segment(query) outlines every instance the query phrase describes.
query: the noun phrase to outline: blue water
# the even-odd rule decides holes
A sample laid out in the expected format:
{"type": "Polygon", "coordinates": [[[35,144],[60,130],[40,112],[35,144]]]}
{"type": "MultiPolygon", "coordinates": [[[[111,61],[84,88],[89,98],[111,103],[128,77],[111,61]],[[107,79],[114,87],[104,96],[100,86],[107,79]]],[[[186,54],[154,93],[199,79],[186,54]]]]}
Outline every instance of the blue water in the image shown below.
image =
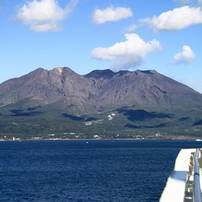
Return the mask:
{"type": "Polygon", "coordinates": [[[83,140],[77,140],[73,141],[33,141],[11,142],[0,142],[0,202],[25,202],[29,201],[40,202],[118,202],[126,202],[130,201],[137,202],[158,202],[168,177],[172,171],[177,156],[181,148],[191,148],[202,147],[202,142],[178,140],[180,141],[168,140],[146,140],[142,141],[136,140],[102,140],[97,141],[90,140],[87,142],[83,140]]]}

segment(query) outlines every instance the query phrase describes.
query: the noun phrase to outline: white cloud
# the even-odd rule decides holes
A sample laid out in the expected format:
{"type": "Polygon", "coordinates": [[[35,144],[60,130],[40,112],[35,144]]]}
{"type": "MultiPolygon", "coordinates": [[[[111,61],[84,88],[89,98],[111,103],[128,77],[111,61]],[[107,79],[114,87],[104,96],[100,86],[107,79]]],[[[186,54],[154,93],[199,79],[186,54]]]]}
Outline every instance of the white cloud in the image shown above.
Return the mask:
{"type": "Polygon", "coordinates": [[[132,32],[137,29],[137,25],[133,24],[128,27],[124,29],[124,32],[132,32]]]}
{"type": "Polygon", "coordinates": [[[177,64],[187,64],[191,62],[196,56],[190,47],[186,45],[185,44],[182,48],[182,52],[175,54],[174,59],[170,64],[176,65],[177,64]]]}
{"type": "Polygon", "coordinates": [[[104,60],[108,60],[113,62],[113,66],[111,68],[112,70],[117,71],[121,69],[127,69],[134,68],[141,65],[144,61],[145,56],[146,57],[147,53],[153,53],[161,51],[162,49],[160,42],[155,39],[151,41],[147,42],[143,41],[137,34],[133,33],[129,34],[125,34],[126,40],[125,42],[116,43],[116,44],[110,47],[106,48],[99,47],[92,50],[91,55],[93,57],[97,59],[104,60]]]}
{"type": "Polygon", "coordinates": [[[202,5],[202,0],[198,0],[198,4],[201,5],[202,5]]]}
{"type": "Polygon", "coordinates": [[[198,5],[202,4],[202,0],[174,0],[172,1],[179,2],[181,4],[198,4],[198,5]]]}
{"type": "Polygon", "coordinates": [[[93,14],[92,19],[95,24],[103,24],[108,21],[118,21],[125,18],[132,17],[133,15],[133,14],[130,8],[116,7],[117,8],[111,7],[109,7],[103,10],[97,9],[96,8],[93,14]]]}
{"type": "Polygon", "coordinates": [[[15,20],[26,25],[30,25],[30,31],[37,32],[55,32],[63,30],[64,29],[60,26],[60,22],[66,18],[69,13],[73,11],[74,8],[78,2],[78,0],[71,0],[70,4],[65,7],[67,8],[64,9],[60,8],[57,1],[55,0],[43,0],[39,1],[35,0],[31,2],[28,2],[18,9],[17,15],[15,18],[15,20]]]}
{"type": "Polygon", "coordinates": [[[179,2],[181,4],[188,4],[192,2],[192,0],[174,0],[172,1],[179,2]]]}
{"type": "Polygon", "coordinates": [[[140,22],[149,26],[154,32],[169,31],[178,30],[183,29],[190,26],[194,24],[198,24],[202,23],[202,11],[200,7],[196,7],[182,6],[184,7],[176,8],[174,10],[166,12],[163,13],[158,16],[153,16],[155,17],[151,18],[140,19],[140,22]]]}

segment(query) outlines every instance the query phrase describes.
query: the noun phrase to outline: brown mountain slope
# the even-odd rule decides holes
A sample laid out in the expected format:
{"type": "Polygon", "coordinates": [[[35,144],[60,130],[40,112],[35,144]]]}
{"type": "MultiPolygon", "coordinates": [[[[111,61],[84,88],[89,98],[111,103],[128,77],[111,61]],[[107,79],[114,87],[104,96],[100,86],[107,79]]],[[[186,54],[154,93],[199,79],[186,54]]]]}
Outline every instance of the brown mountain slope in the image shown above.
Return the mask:
{"type": "Polygon", "coordinates": [[[76,115],[96,112],[97,111],[104,111],[109,106],[119,107],[120,106],[131,106],[137,104],[145,106],[155,106],[162,105],[169,108],[183,104],[187,105],[191,103],[196,105],[202,101],[202,95],[187,86],[173,80],[155,71],[143,71],[137,70],[132,72],[128,71],[122,71],[115,73],[110,70],[95,70],[88,74],[83,76],[76,73],[70,69],[65,67],[66,68],[56,68],[50,71],[40,68],[30,73],[19,78],[11,79],[0,84],[0,106],[4,106],[12,103],[16,103],[26,98],[27,100],[27,105],[50,105],[56,108],[62,109],[68,112],[76,115]]]}

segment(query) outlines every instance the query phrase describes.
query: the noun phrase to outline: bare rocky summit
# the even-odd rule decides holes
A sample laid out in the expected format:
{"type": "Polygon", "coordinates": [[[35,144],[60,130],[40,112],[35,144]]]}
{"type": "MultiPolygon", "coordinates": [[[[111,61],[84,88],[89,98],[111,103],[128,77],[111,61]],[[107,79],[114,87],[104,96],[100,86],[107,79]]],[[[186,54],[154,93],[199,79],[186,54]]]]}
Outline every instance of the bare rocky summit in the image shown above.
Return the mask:
{"type": "Polygon", "coordinates": [[[202,101],[202,95],[189,87],[163,75],[153,70],[143,71],[137,70],[132,72],[130,71],[120,71],[116,73],[109,70],[96,70],[86,75],[80,75],[71,70],[70,68],[65,67],[63,68],[56,68],[50,71],[40,68],[33,71],[28,74],[21,77],[8,80],[0,84],[0,106],[5,106],[10,104],[17,103],[24,100],[23,105],[32,106],[46,105],[63,110],[72,114],[78,115],[101,112],[105,111],[108,107],[112,107],[116,108],[126,106],[140,105],[145,106],[162,106],[165,108],[171,108],[177,105],[181,106],[181,102],[186,103],[194,102],[196,105],[202,101]]]}

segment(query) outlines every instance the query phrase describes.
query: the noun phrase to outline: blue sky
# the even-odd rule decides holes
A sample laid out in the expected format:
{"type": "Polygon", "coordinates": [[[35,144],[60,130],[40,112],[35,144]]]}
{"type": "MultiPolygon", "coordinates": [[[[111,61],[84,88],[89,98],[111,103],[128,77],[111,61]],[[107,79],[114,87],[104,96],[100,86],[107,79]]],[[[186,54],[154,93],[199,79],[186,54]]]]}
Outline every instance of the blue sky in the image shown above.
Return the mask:
{"type": "Polygon", "coordinates": [[[202,93],[202,39],[201,35],[202,31],[202,0],[143,0],[141,1],[121,0],[17,0],[0,0],[0,66],[1,70],[0,79],[0,83],[12,78],[20,77],[40,67],[49,70],[58,67],[68,67],[77,73],[83,75],[97,69],[110,69],[114,71],[125,70],[133,71],[137,69],[144,70],[155,70],[175,80],[185,84],[202,93]]]}

